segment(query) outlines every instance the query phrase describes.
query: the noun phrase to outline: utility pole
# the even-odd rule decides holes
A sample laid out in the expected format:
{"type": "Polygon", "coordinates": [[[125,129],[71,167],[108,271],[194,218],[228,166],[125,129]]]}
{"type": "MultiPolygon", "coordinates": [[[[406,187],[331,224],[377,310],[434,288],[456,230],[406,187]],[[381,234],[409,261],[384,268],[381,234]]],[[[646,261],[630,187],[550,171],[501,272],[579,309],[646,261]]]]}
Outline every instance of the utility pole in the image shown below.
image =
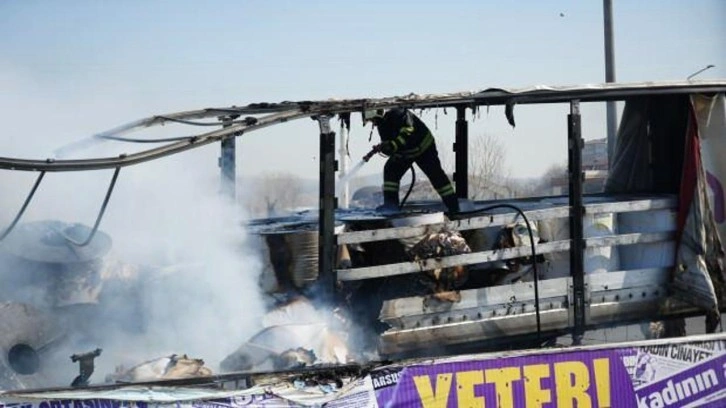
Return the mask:
{"type": "MultiPolygon", "coordinates": [[[[605,61],[605,74],[607,83],[615,82],[615,71],[613,29],[612,4],[612,0],[603,0],[604,22],[604,39],[605,61]]],[[[617,122],[616,101],[608,101],[606,104],[607,143],[607,148],[608,166],[611,167],[614,159],[614,152],[616,141],[617,122]]]]}

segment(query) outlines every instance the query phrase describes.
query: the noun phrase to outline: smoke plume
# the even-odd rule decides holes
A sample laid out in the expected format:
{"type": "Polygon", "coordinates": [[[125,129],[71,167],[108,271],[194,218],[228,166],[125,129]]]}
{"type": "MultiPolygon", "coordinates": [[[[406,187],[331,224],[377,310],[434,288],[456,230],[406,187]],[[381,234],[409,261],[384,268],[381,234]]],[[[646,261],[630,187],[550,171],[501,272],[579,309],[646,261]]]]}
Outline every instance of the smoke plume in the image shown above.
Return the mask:
{"type": "MultiPolygon", "coordinates": [[[[99,347],[104,351],[96,360],[96,371],[90,382],[98,383],[118,365],[129,366],[164,355],[175,353],[203,359],[215,371],[220,361],[259,329],[259,321],[265,307],[258,286],[260,260],[249,248],[241,223],[245,216],[240,208],[219,193],[218,144],[203,148],[160,160],[122,169],[100,229],[111,237],[114,246],[105,258],[110,266],[98,305],[78,309],[74,325],[66,327],[69,336],[44,354],[45,366],[53,365],[50,387],[68,385],[79,370],[67,357],[99,347]]],[[[0,136],[4,149],[0,156],[44,159],[52,155],[52,150],[69,142],[118,125],[101,119],[81,122],[72,105],[60,105],[60,99],[38,92],[43,98],[30,96],[19,101],[0,100],[0,106],[17,113],[16,121],[5,126],[0,136]],[[55,121],[33,122],[33,113],[22,110],[17,106],[35,106],[39,111],[50,112],[55,121]],[[26,138],[18,138],[20,128],[26,138]]],[[[42,220],[55,220],[92,226],[112,177],[110,171],[47,174],[21,223],[42,220]]],[[[1,170],[0,229],[9,224],[25,198],[37,174],[1,170]]],[[[137,147],[106,143],[89,152],[78,152],[87,156],[112,156],[132,151],[137,147]]],[[[23,275],[25,271],[0,264],[0,279],[23,275]]],[[[26,90],[33,86],[2,73],[3,83],[26,90]]],[[[176,136],[187,135],[191,130],[175,128],[171,133],[176,136]]],[[[123,121],[136,119],[117,114],[123,121]]]]}

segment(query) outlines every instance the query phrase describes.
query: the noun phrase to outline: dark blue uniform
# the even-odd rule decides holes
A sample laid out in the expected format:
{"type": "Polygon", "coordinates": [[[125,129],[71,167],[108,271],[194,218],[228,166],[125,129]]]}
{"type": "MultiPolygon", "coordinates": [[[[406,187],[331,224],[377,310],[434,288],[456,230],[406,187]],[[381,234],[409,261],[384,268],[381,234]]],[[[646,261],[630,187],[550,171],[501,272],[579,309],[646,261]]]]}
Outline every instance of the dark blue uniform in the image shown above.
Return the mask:
{"type": "Polygon", "coordinates": [[[400,180],[411,165],[415,163],[422,169],[444,202],[450,212],[459,212],[458,204],[453,185],[442,168],[433,136],[425,124],[416,116],[408,110],[397,108],[386,112],[382,119],[377,122],[377,127],[382,142],[382,151],[390,156],[384,167],[384,182],[383,187],[384,205],[397,207],[399,203],[399,196],[400,180]]]}

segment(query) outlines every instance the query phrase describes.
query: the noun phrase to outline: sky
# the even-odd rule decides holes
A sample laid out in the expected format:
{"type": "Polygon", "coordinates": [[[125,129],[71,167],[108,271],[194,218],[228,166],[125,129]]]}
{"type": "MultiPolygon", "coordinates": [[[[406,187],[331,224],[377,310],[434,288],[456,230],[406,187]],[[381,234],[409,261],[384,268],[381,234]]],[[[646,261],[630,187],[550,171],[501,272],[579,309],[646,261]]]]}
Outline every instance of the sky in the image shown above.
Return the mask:
{"type": "MultiPolygon", "coordinates": [[[[243,105],[251,102],[381,96],[479,90],[491,87],[524,87],[537,84],[560,85],[604,82],[603,13],[601,1],[524,1],[505,3],[498,1],[381,1],[353,2],[321,1],[126,1],[122,2],[5,0],[0,5],[0,73],[3,156],[45,157],[56,147],[133,120],[151,115],[215,106],[243,105]]],[[[697,78],[726,78],[726,3],[720,0],[676,1],[614,1],[616,79],[622,82],[681,79],[709,64],[716,65],[697,78]]],[[[506,146],[508,170],[514,177],[532,177],[566,158],[566,105],[549,107],[517,107],[517,128],[510,129],[498,107],[483,113],[471,123],[470,135],[493,133],[506,146]]],[[[287,170],[306,178],[317,178],[318,133],[316,124],[308,119],[246,135],[238,141],[238,173],[243,176],[287,170]]],[[[454,137],[453,113],[429,111],[422,116],[436,134],[439,150],[449,150],[454,137]]],[[[583,108],[585,139],[605,137],[604,114],[601,105],[583,108]]],[[[185,153],[188,166],[216,173],[218,146],[209,146],[204,153],[185,153]]],[[[355,119],[349,149],[354,162],[374,143],[368,141],[369,132],[355,119]]],[[[363,173],[380,172],[383,159],[367,165],[363,173]]],[[[137,147],[113,145],[110,152],[133,150],[137,147]]],[[[199,129],[175,129],[177,136],[199,129]]]]}
{"type": "MultiPolygon", "coordinates": [[[[395,1],[281,1],[161,1],[2,0],[0,12],[0,157],[51,158],[55,149],[125,123],[158,114],[251,103],[473,91],[489,88],[604,83],[603,20],[601,1],[395,1]]],[[[165,340],[153,349],[192,354],[215,349],[209,361],[217,361],[257,329],[254,317],[264,309],[261,299],[251,295],[262,266],[259,257],[242,252],[254,237],[240,237],[234,226],[239,214],[215,194],[219,190],[218,145],[209,146],[122,170],[101,226],[114,239],[114,250],[123,261],[184,269],[202,262],[205,273],[181,273],[157,282],[164,287],[148,291],[152,296],[149,320],[165,340]],[[205,322],[211,333],[222,329],[225,336],[195,338],[198,322],[205,322]],[[190,318],[168,321],[169,310],[194,310],[190,318]],[[168,344],[171,338],[187,341],[183,346],[168,344]]],[[[622,82],[682,79],[709,64],[716,65],[697,78],[726,78],[726,3],[722,0],[614,0],[616,78],[622,82]]],[[[515,177],[533,177],[566,160],[566,105],[515,107],[516,129],[508,125],[501,108],[482,109],[470,122],[470,138],[490,134],[505,147],[507,172],[515,177]]],[[[237,172],[242,181],[240,199],[249,194],[244,184],[245,177],[288,171],[307,179],[317,179],[319,139],[317,124],[307,118],[243,135],[237,142],[237,172]]],[[[47,174],[23,220],[56,219],[93,225],[111,177],[111,171],[47,174]]],[[[37,174],[0,170],[0,225],[7,225],[22,204],[37,174]]],[[[455,112],[431,109],[421,116],[434,133],[442,156],[452,148],[455,112]]],[[[353,163],[363,156],[378,139],[354,117],[349,148],[353,163]]],[[[584,104],[583,129],[585,139],[605,138],[604,107],[584,104]]],[[[109,143],[76,153],[78,157],[107,156],[138,150],[138,146],[109,143]]],[[[187,135],[200,129],[167,125],[160,132],[140,132],[132,136],[187,135]]],[[[384,160],[376,156],[360,174],[380,174],[384,160]]],[[[136,347],[121,347],[120,351],[150,348],[146,338],[136,347]]]]}

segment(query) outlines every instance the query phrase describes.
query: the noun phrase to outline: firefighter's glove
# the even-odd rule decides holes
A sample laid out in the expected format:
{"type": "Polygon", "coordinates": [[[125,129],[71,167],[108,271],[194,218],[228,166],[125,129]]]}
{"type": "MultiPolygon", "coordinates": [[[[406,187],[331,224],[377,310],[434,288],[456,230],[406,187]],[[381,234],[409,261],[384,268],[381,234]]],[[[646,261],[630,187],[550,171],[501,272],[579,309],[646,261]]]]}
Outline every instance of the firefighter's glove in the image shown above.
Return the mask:
{"type": "Polygon", "coordinates": [[[380,152],[384,154],[385,155],[390,156],[394,154],[397,151],[398,147],[395,142],[396,141],[387,141],[380,144],[380,152]]]}

